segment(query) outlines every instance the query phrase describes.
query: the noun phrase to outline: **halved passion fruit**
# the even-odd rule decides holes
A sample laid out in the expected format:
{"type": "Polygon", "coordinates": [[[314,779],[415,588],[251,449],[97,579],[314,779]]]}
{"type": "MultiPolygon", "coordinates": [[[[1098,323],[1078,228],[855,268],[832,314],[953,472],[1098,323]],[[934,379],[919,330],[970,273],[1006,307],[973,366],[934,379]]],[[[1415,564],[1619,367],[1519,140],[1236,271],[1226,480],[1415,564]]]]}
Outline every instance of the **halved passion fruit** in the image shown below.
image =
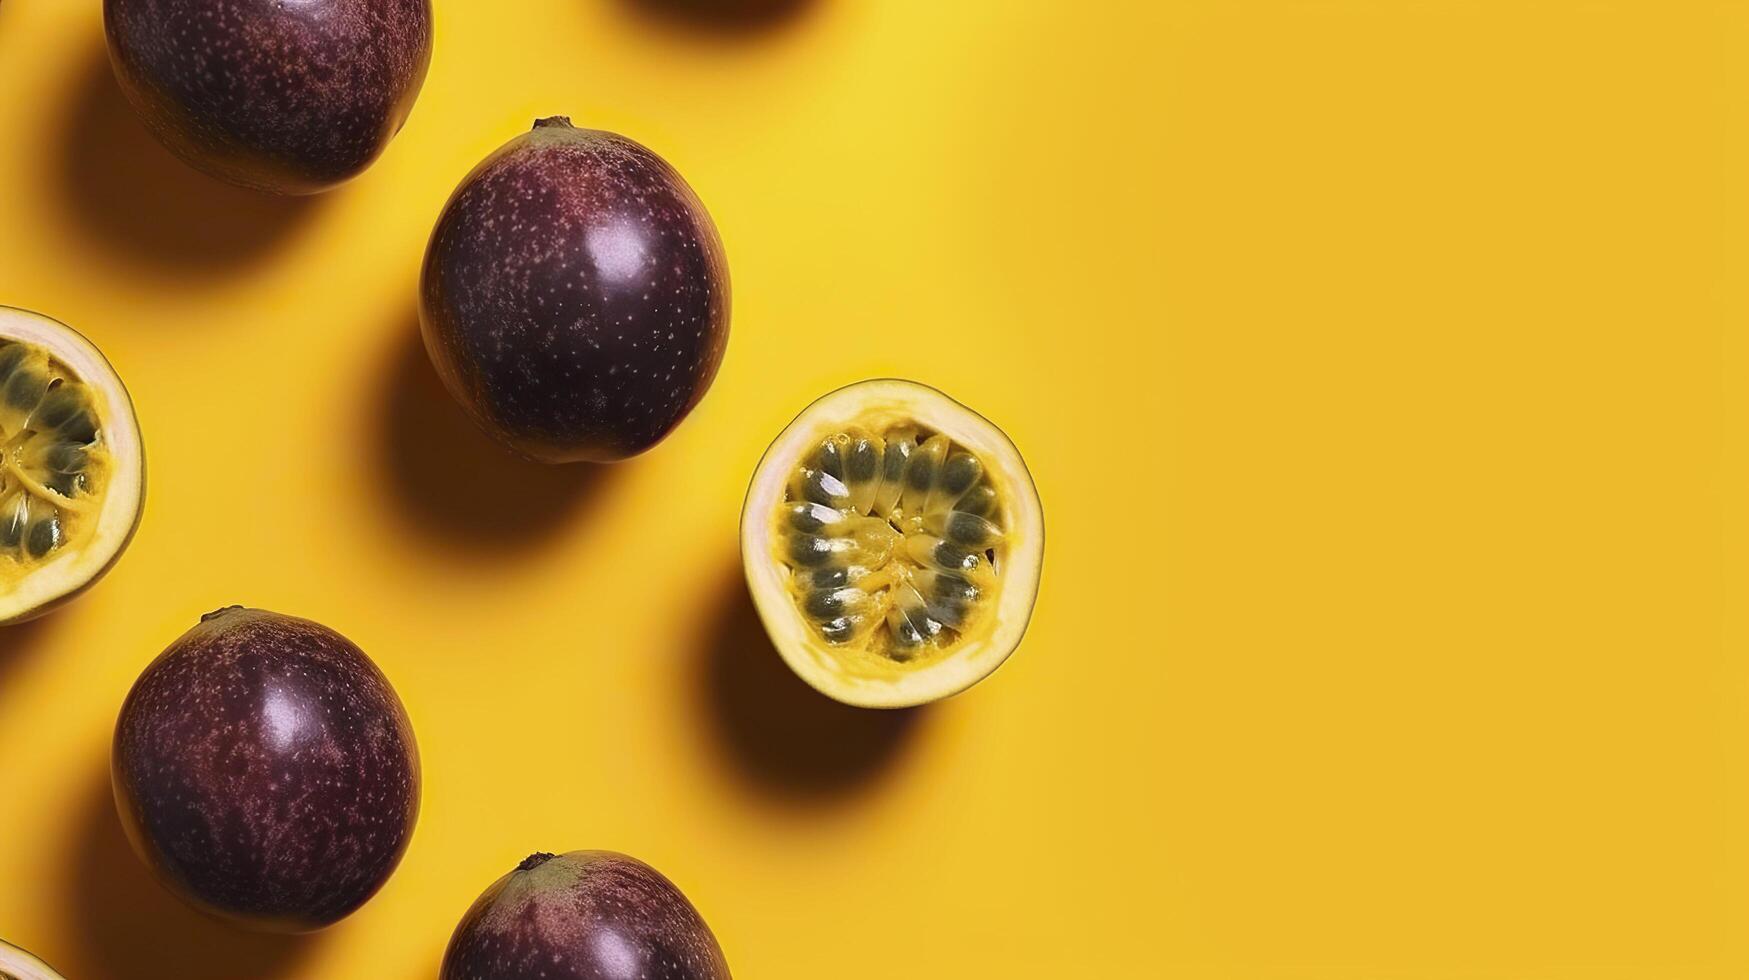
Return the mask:
{"type": "Polygon", "coordinates": [[[930,702],[962,691],[992,673],[1016,648],[1028,624],[1040,580],[1044,539],[1042,511],[1035,485],[1014,443],[988,420],[933,388],[903,380],[875,380],[852,385],[820,398],[787,427],[768,450],[755,475],[742,518],[743,561],[752,594],[770,637],[793,670],[816,689],[848,705],[898,707],[930,702]]]}
{"type": "Polygon", "coordinates": [[[142,512],[144,492],[143,450],[131,401],[120,379],[98,349],[68,326],[34,313],[0,306],[0,627],[35,618],[81,593],[111,568],[132,538],[142,512]]]}
{"type": "Polygon", "coordinates": [[[27,952],[0,941],[0,980],[62,980],[61,975],[27,952]]]}

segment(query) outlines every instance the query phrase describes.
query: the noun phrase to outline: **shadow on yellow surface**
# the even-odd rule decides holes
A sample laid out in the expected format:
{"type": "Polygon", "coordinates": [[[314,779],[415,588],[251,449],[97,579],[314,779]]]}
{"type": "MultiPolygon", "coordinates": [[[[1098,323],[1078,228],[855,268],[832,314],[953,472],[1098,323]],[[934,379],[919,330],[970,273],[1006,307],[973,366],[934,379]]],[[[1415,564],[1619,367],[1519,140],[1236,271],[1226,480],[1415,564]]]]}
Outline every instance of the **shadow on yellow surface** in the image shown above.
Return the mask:
{"type": "Polygon", "coordinates": [[[749,33],[777,28],[797,18],[815,4],[816,0],[621,0],[641,15],[669,24],[721,33],[749,33]]]}
{"type": "Polygon", "coordinates": [[[190,909],[158,885],[129,847],[115,812],[106,758],[90,788],[67,864],[72,869],[65,934],[82,938],[77,949],[57,957],[70,977],[95,980],[272,980],[289,974],[320,940],[312,936],[282,936],[247,933],[190,909]]]}
{"type": "Polygon", "coordinates": [[[43,618],[10,627],[0,627],[0,687],[4,687],[8,676],[36,651],[44,646],[54,631],[52,614],[43,618]]]}
{"type": "Polygon", "coordinates": [[[725,581],[708,622],[711,630],[699,645],[703,661],[695,671],[714,739],[741,773],[760,790],[790,801],[829,801],[865,786],[904,756],[904,749],[915,740],[929,709],[875,710],[848,707],[815,691],[789,669],[765,632],[738,563],[725,581]]]}
{"type": "Polygon", "coordinates": [[[556,537],[556,528],[587,501],[598,497],[612,479],[610,466],[582,463],[554,466],[527,461],[500,447],[472,423],[444,389],[423,348],[416,315],[410,315],[399,331],[402,341],[395,346],[381,376],[389,380],[384,392],[376,442],[369,449],[385,471],[383,483],[394,493],[399,517],[424,532],[454,544],[485,549],[515,548],[547,534],[556,537]]]}
{"type": "Polygon", "coordinates": [[[159,145],[132,113],[113,76],[105,50],[94,49],[75,89],[59,140],[60,158],[54,171],[61,182],[59,197],[73,224],[127,259],[153,267],[168,267],[190,273],[219,274],[259,257],[317,210],[317,198],[287,198],[235,188],[197,172],[159,145]]]}

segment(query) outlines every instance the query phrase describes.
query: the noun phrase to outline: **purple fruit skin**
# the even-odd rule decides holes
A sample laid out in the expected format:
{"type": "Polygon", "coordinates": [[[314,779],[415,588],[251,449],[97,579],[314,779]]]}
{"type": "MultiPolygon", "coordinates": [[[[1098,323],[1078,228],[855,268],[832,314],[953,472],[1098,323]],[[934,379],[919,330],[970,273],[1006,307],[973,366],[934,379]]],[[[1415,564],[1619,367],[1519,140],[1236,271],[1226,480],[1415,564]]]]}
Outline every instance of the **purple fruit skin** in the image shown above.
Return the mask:
{"type": "Polygon", "coordinates": [[[307,932],[332,924],[361,906],[390,876],[407,847],[419,810],[420,770],[413,734],[404,708],[384,676],[357,646],[323,625],[273,613],[234,607],[210,614],[147,667],[124,702],[113,744],[112,777],[119,813],[136,852],[168,889],[196,907],[258,931],[307,932]]]}
{"type": "Polygon", "coordinates": [[[718,371],[728,340],[730,311],[728,270],[720,239],[704,206],[676,171],[647,148],[613,133],[574,128],[564,118],[551,118],[499,149],[466,178],[443,210],[427,250],[421,286],[421,318],[427,352],[452,395],[485,431],[521,454],[543,462],[616,461],[646,451],[670,433],[703,397],[718,371]]]}
{"type": "Polygon", "coordinates": [[[540,977],[550,980],[730,980],[731,974],[719,945],[695,908],[667,878],[635,858],[607,851],[577,851],[562,855],[535,854],[486,890],[468,911],[453,936],[442,965],[440,980],[518,980],[540,977]]]}
{"type": "Polygon", "coordinates": [[[213,176],[244,187],[284,194],[321,192],[360,173],[374,161],[406,121],[429,67],[433,36],[431,0],[104,0],[104,18],[112,65],[125,96],[154,135],[184,161],[213,176]]]}

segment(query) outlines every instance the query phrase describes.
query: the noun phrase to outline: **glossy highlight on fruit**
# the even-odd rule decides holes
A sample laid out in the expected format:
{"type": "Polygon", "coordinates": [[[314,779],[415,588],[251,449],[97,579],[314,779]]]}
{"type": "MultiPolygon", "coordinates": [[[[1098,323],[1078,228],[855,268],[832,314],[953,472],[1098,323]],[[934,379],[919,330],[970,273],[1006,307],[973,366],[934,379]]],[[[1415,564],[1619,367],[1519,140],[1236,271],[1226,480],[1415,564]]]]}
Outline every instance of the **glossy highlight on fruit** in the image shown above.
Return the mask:
{"type": "Polygon", "coordinates": [[[806,681],[830,697],[861,707],[903,707],[956,694],[992,673],[1017,647],[1029,622],[1040,580],[1044,541],[1042,510],[1033,480],[1013,443],[989,421],[933,388],[903,380],[875,380],[840,389],[811,404],[772,444],[756,472],[742,516],[742,561],[761,620],[788,664],[806,681]]]}
{"type": "Polygon", "coordinates": [[[104,21],[112,65],[123,92],[150,131],[175,154],[197,169],[239,186],[284,194],[314,194],[358,175],[378,157],[409,116],[430,64],[433,38],[431,0],[104,0],[104,21]]]}
{"type": "Polygon", "coordinates": [[[74,598],[101,578],[127,549],[141,518],[144,500],[144,455],[137,421],[126,387],[98,349],[68,326],[35,313],[0,306],[0,626],[31,620],[74,598]]]}
{"type": "Polygon", "coordinates": [[[676,171],[652,151],[620,135],[573,127],[567,118],[546,118],[489,157],[465,179],[442,212],[428,246],[421,285],[421,316],[425,346],[448,390],[485,431],[524,456],[549,463],[620,460],[648,450],[669,434],[700,401],[717,373],[728,341],[730,309],[728,268],[717,231],[702,203],[676,171]]]}
{"type": "Polygon", "coordinates": [[[0,941],[0,980],[62,980],[61,975],[37,958],[21,949],[0,941]]]}
{"type": "Polygon", "coordinates": [[[576,851],[561,855],[537,852],[488,888],[470,908],[453,935],[441,968],[440,980],[522,980],[538,977],[548,980],[729,980],[731,973],[717,941],[691,902],[663,875],[637,859],[609,851],[576,851]]]}
{"type": "Polygon", "coordinates": [[[164,886],[197,908],[262,931],[305,932],[328,926],[357,909],[381,887],[399,862],[412,834],[419,807],[420,767],[410,722],[390,683],[357,646],[332,630],[311,621],[232,606],[209,614],[147,667],[124,702],[114,737],[112,772],[116,802],[131,844],[164,886]]]}

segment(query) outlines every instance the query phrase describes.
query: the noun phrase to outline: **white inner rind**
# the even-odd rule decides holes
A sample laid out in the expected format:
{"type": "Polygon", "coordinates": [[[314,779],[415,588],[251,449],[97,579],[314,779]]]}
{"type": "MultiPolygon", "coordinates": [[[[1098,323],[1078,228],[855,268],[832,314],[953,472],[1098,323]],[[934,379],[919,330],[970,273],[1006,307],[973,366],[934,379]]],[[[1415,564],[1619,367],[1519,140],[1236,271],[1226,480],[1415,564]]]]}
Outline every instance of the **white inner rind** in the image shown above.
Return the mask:
{"type": "Polygon", "coordinates": [[[64,980],[60,975],[37,958],[24,951],[0,941],[0,977],[14,977],[18,980],[64,980]]]}
{"type": "Polygon", "coordinates": [[[88,386],[98,399],[102,437],[114,461],[95,526],[82,547],[61,549],[35,567],[8,592],[0,595],[0,626],[46,611],[90,584],[107,571],[130,541],[139,520],[144,483],[144,456],[133,407],[123,384],[101,352],[72,328],[41,315],[0,306],[0,340],[22,341],[45,350],[88,386]]]}
{"type": "Polygon", "coordinates": [[[1038,589],[1044,538],[1043,515],[1035,485],[1016,447],[1001,430],[972,410],[933,388],[907,381],[888,379],[863,382],[832,392],[812,404],[778,436],[759,465],[742,514],[743,562],[758,612],[775,645],[795,672],[818,690],[846,703],[870,707],[899,707],[925,703],[958,693],[994,671],[1017,647],[1028,624],[1038,589]],[[878,429],[913,421],[945,436],[979,457],[1003,501],[1008,548],[989,628],[967,636],[941,659],[920,665],[892,664],[870,656],[845,656],[820,639],[796,604],[788,587],[789,569],[774,556],[779,523],[774,518],[797,462],[807,459],[823,438],[853,427],[878,429]]]}

